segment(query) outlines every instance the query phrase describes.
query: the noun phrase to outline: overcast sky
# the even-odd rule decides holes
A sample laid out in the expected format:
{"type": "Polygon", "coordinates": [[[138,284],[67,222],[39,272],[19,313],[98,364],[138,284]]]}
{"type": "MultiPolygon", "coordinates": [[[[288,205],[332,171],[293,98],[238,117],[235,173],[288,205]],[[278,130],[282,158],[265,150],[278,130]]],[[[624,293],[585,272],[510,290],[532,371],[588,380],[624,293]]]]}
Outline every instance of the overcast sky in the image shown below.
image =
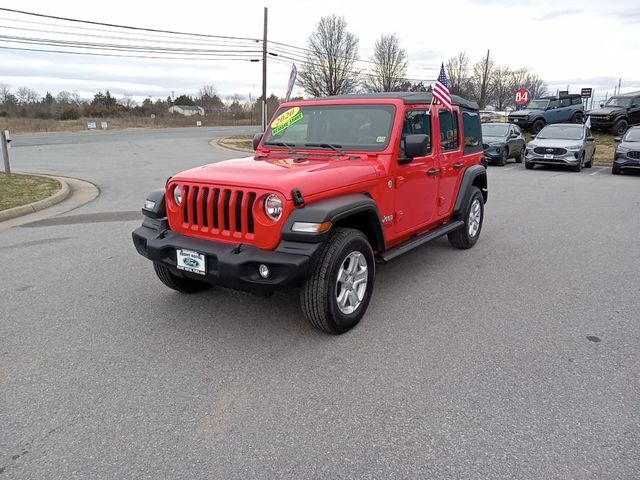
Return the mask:
{"type": "MultiPolygon", "coordinates": [[[[350,31],[360,38],[360,59],[370,59],[376,37],[383,33],[396,33],[408,54],[410,78],[433,82],[442,61],[464,50],[474,61],[486,55],[488,48],[495,63],[516,68],[525,67],[540,75],[554,93],[557,88],[575,91],[582,87],[594,87],[597,98],[611,92],[621,77],[622,92],[640,90],[640,0],[457,0],[384,3],[393,7],[383,8],[383,2],[332,0],[164,2],[112,0],[108,2],[80,1],[3,0],[2,7],[115,24],[218,35],[258,38],[262,37],[263,7],[269,7],[269,39],[303,47],[320,17],[334,13],[346,17],[350,31]]],[[[259,95],[261,87],[261,64],[247,61],[130,59],[18,51],[1,49],[0,83],[34,88],[40,93],[69,90],[89,99],[96,91],[109,89],[115,96],[130,95],[137,99],[185,93],[194,95],[203,84],[214,84],[223,99],[235,93],[246,97],[259,95]]],[[[75,37],[57,35],[50,32],[61,29],[40,24],[57,22],[0,11],[0,35],[116,43],[120,40],[77,36],[81,34],[114,36],[118,33],[73,29],[75,37]],[[33,30],[17,30],[16,26],[33,30]]],[[[281,57],[268,63],[268,92],[284,96],[291,62],[281,57]]],[[[191,47],[188,41],[181,45],[166,39],[152,38],[161,45],[191,47]]],[[[29,46],[0,42],[0,46],[29,46]]]]}

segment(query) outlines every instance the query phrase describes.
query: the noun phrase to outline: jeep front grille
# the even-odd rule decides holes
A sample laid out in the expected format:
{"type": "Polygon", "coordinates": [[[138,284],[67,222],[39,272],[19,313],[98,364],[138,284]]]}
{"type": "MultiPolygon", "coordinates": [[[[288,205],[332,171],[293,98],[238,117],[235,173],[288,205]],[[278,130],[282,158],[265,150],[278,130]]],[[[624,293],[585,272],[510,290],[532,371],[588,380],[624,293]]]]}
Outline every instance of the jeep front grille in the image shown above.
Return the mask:
{"type": "Polygon", "coordinates": [[[219,187],[213,187],[182,184],[182,190],[183,202],[181,207],[182,223],[185,228],[215,235],[229,236],[240,238],[254,235],[254,226],[253,207],[256,200],[256,192],[219,187]]]}
{"type": "Polygon", "coordinates": [[[555,148],[541,147],[537,147],[533,149],[535,153],[541,155],[548,154],[552,154],[557,156],[561,156],[567,154],[567,150],[563,148],[555,148]]]}

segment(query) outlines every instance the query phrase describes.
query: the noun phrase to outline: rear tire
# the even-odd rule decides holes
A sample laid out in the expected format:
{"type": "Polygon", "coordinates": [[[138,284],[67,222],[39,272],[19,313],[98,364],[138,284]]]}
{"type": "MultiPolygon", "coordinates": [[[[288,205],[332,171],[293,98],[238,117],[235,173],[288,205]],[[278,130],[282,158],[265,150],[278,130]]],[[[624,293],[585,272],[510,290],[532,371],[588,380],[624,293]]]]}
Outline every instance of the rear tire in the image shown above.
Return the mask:
{"type": "Polygon", "coordinates": [[[153,266],[156,274],[162,283],[168,287],[179,292],[188,294],[195,293],[212,288],[211,284],[193,279],[180,277],[172,273],[169,268],[162,264],[153,262],[153,266]]]}
{"type": "Polygon", "coordinates": [[[482,227],[484,215],[484,200],[480,189],[476,187],[472,187],[472,193],[462,213],[462,217],[464,221],[464,225],[460,228],[448,234],[449,241],[452,246],[459,249],[468,249],[474,246],[478,240],[482,227]]]}
{"type": "Polygon", "coordinates": [[[571,117],[571,123],[577,124],[581,124],[584,123],[583,113],[577,112],[571,117]]]}
{"type": "Polygon", "coordinates": [[[372,249],[366,236],[358,230],[347,228],[336,228],[325,242],[310,268],[308,277],[301,291],[301,307],[309,323],[318,330],[331,334],[342,334],[356,326],[366,312],[373,291],[375,276],[375,263],[372,249]]]}

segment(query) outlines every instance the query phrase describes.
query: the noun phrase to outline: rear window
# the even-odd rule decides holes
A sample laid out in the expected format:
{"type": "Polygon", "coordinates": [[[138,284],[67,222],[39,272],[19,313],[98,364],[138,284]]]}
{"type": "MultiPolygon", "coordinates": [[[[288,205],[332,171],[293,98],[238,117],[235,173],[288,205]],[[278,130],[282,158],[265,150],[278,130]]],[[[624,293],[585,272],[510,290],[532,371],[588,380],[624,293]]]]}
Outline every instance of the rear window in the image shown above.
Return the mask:
{"type": "Polygon", "coordinates": [[[462,111],[464,142],[464,155],[477,152],[482,151],[482,129],[479,112],[462,111]]]}

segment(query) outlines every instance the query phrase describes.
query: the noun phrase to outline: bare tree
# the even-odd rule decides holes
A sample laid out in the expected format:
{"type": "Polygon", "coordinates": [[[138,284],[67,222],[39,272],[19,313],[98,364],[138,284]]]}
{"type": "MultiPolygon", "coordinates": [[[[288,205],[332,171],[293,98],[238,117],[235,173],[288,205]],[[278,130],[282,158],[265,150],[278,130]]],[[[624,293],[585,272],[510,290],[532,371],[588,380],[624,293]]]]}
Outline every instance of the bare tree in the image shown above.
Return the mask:
{"type": "Polygon", "coordinates": [[[383,34],[375,43],[375,50],[372,59],[374,64],[370,72],[363,81],[363,86],[366,91],[371,92],[384,92],[399,91],[403,84],[407,69],[407,55],[405,50],[401,48],[399,38],[394,34],[387,35],[383,34]]]}
{"type": "Polygon", "coordinates": [[[210,112],[220,111],[224,108],[224,104],[220,98],[217,94],[217,90],[213,84],[207,84],[200,88],[198,95],[199,97],[197,103],[205,109],[205,111],[210,112]]]}
{"type": "Polygon", "coordinates": [[[320,18],[315,31],[308,38],[308,52],[300,76],[300,83],[308,94],[315,96],[336,95],[354,92],[358,84],[359,73],[355,67],[355,63],[358,59],[358,38],[347,31],[347,23],[344,18],[333,15],[320,18]]]}
{"type": "Polygon", "coordinates": [[[449,82],[449,89],[450,93],[462,96],[466,96],[468,94],[469,72],[469,59],[464,51],[458,54],[458,55],[447,60],[446,64],[445,64],[449,82]]]}
{"type": "Polygon", "coordinates": [[[22,87],[18,89],[16,96],[20,105],[26,105],[32,103],[34,103],[38,101],[40,97],[36,91],[32,89],[26,87],[22,87]]]}
{"type": "Polygon", "coordinates": [[[129,110],[133,108],[137,105],[137,102],[133,99],[131,94],[125,94],[119,101],[120,104],[124,106],[127,110],[129,110]]]}
{"type": "Polygon", "coordinates": [[[0,84],[0,104],[4,105],[12,95],[10,86],[7,84],[0,84]]]}
{"type": "Polygon", "coordinates": [[[491,95],[491,88],[490,79],[493,73],[494,65],[492,60],[487,57],[475,63],[472,68],[472,73],[468,81],[469,91],[468,96],[472,97],[479,105],[481,109],[486,106],[491,95]]]}
{"type": "Polygon", "coordinates": [[[494,68],[490,81],[490,89],[491,93],[489,100],[496,108],[496,109],[501,111],[511,104],[515,93],[512,86],[511,79],[512,72],[509,67],[503,66],[494,68]]]}

